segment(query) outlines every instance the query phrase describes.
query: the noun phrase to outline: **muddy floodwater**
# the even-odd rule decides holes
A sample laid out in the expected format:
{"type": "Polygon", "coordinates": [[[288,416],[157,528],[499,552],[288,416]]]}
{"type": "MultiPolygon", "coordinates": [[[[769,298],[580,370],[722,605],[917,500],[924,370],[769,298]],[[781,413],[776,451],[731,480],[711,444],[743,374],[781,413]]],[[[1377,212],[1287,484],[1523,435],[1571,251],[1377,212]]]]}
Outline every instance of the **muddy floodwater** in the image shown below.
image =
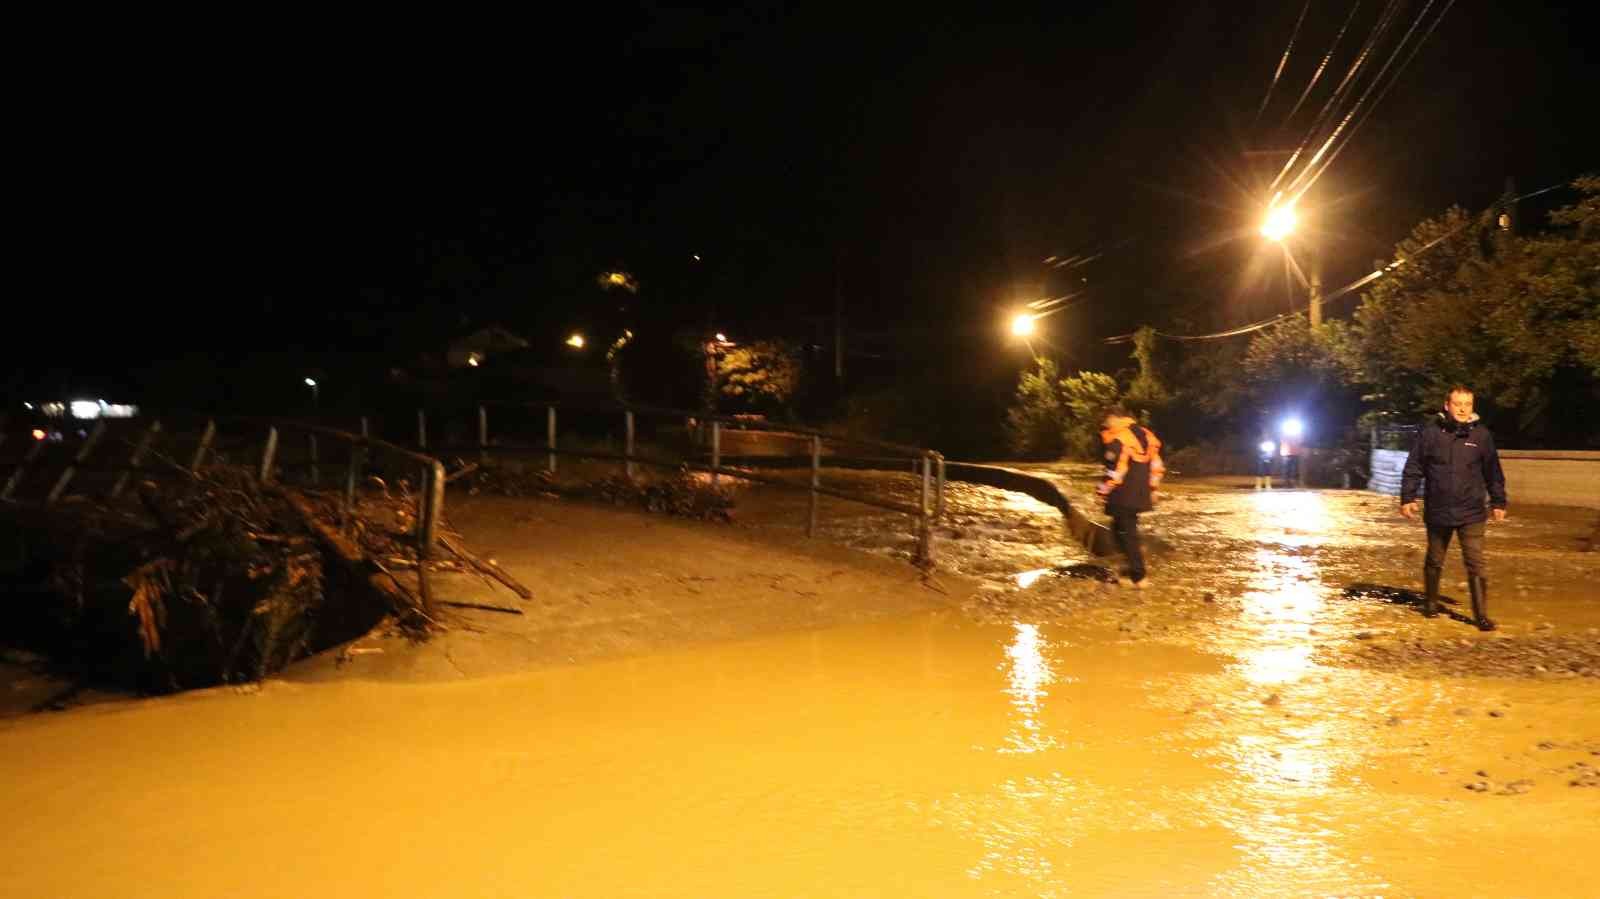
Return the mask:
{"type": "MultiPolygon", "coordinates": [[[[1047,506],[987,488],[953,485],[938,547],[943,569],[983,579],[986,587],[959,607],[871,624],[768,636],[480,680],[430,685],[271,682],[249,697],[226,690],[30,717],[0,724],[0,790],[11,813],[0,852],[0,896],[1597,896],[1588,848],[1600,844],[1600,582],[1579,513],[1531,510],[1491,529],[1488,547],[1500,631],[1484,635],[1449,615],[1426,621],[1404,599],[1421,575],[1421,528],[1393,516],[1393,500],[1355,492],[1252,491],[1216,484],[1182,488],[1150,517],[1153,590],[1106,587],[1047,506]]],[[[822,523],[829,538],[892,555],[910,544],[905,520],[828,503],[822,523]]],[[[739,506],[742,526],[778,531],[803,525],[804,500],[752,491],[739,506]]],[[[863,488],[901,496],[911,480],[856,473],[863,488]]],[[[1447,570],[1445,592],[1466,606],[1458,555],[1447,570]]],[[[1043,469],[1075,487],[1073,469],[1043,469]]]]}

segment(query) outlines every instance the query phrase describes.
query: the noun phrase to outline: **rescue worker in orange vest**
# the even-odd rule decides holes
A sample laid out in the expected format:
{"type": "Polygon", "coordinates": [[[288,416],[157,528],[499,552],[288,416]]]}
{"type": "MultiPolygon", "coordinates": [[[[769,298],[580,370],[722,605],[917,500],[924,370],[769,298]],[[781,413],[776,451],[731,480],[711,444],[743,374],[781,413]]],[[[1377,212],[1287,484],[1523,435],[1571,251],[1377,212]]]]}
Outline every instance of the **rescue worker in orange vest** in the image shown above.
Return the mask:
{"type": "Polygon", "coordinates": [[[1138,514],[1153,509],[1154,495],[1164,474],[1165,467],[1160,455],[1161,442],[1152,431],[1136,424],[1125,408],[1118,405],[1108,409],[1104,417],[1101,435],[1105,465],[1104,478],[1097,489],[1112,520],[1112,530],[1128,564],[1127,576],[1118,578],[1119,583],[1143,589],[1149,586],[1137,522],[1138,514]]]}

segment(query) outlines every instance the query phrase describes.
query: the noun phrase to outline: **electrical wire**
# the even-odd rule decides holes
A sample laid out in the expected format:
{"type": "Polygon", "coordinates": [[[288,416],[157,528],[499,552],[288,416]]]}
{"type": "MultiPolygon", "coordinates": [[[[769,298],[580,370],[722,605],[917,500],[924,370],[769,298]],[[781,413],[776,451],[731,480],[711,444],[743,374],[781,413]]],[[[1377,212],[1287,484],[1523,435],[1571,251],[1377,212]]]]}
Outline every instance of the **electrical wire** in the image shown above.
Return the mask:
{"type": "MultiPolygon", "coordinates": [[[[1499,201],[1487,211],[1472,218],[1421,246],[1407,257],[1398,259],[1322,297],[1321,301],[1324,305],[1333,300],[1347,296],[1426,252],[1471,225],[1481,225],[1493,211],[1501,206],[1522,201],[1566,186],[1568,182],[1562,181],[1544,188],[1499,201]]],[[[1273,317],[1224,331],[1198,335],[1178,335],[1156,330],[1155,335],[1169,340],[1185,342],[1221,339],[1238,336],[1260,330],[1301,314],[1306,307],[1299,307],[1273,317]]],[[[1129,333],[1102,339],[1105,344],[1119,344],[1131,342],[1136,335],[1129,333]]]]}
{"type": "Polygon", "coordinates": [[[1318,66],[1309,82],[1285,119],[1286,123],[1293,118],[1313,89],[1330,62],[1333,55],[1355,15],[1361,5],[1361,0],[1357,0],[1352,6],[1343,24],[1336,35],[1327,52],[1318,66]]]}
{"type": "Polygon", "coordinates": [[[1337,107],[1388,28],[1400,8],[1402,0],[1389,0],[1373,29],[1369,34],[1345,75],[1325,102],[1308,128],[1305,136],[1268,188],[1268,192],[1274,191],[1282,180],[1291,170],[1337,107]]]}
{"type": "Polygon", "coordinates": [[[1447,0],[1437,17],[1433,21],[1396,71],[1395,76],[1386,84],[1372,104],[1351,129],[1344,142],[1337,147],[1318,171],[1306,183],[1297,195],[1303,195],[1327,169],[1348,144],[1373,111],[1380,105],[1387,94],[1399,80],[1410,63],[1453,5],[1456,0],[1447,0]]]}
{"type": "Polygon", "coordinates": [[[1256,115],[1257,122],[1264,112],[1287,64],[1299,32],[1309,10],[1311,0],[1306,0],[1301,13],[1297,20],[1286,47],[1256,115]]]}

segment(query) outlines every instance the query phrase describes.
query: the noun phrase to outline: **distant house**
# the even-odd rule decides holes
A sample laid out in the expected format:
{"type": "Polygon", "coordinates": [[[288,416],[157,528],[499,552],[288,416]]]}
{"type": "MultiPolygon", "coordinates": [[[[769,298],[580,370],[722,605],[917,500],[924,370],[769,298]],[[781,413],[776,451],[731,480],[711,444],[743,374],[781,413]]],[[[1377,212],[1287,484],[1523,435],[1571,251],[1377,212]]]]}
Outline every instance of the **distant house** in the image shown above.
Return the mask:
{"type": "Polygon", "coordinates": [[[527,349],[530,345],[528,340],[498,325],[491,325],[452,341],[448,346],[446,357],[447,365],[451,368],[477,367],[492,356],[502,353],[527,349]]]}

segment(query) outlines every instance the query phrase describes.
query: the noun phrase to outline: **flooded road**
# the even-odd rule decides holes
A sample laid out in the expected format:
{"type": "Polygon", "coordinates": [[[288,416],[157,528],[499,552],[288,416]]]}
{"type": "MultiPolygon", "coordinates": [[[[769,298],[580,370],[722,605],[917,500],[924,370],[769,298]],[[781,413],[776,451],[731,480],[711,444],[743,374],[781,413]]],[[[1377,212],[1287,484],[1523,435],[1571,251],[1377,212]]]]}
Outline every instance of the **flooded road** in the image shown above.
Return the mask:
{"type": "MultiPolygon", "coordinates": [[[[255,696],[222,691],[19,720],[0,725],[0,790],[15,810],[0,850],[0,896],[1282,896],[1594,896],[1580,853],[1600,837],[1600,675],[1582,666],[1600,620],[1590,557],[1563,546],[1561,513],[1512,519],[1488,538],[1503,630],[1484,635],[1448,617],[1422,620],[1410,606],[1346,593],[1351,584],[1409,588],[1421,563],[1420,528],[1393,517],[1393,500],[1352,492],[1250,492],[1215,485],[1182,488],[1150,518],[1156,588],[1133,592],[1059,572],[1086,559],[1064,542],[1057,511],[1011,493],[955,484],[939,546],[941,566],[987,579],[989,588],[964,607],[865,625],[750,639],[491,679],[432,685],[270,683],[255,696]],[[1449,654],[1549,661],[1505,676],[1444,674],[1429,665],[1449,654]],[[1370,656],[1376,646],[1402,661],[1385,669],[1370,656]],[[1558,639],[1578,647],[1567,654],[1546,651],[1558,639]]],[[[822,520],[831,536],[882,553],[910,548],[905,519],[830,504],[822,520]]],[[[804,501],[753,493],[740,500],[740,521],[753,528],[801,527],[804,501]]],[[[890,495],[904,488],[883,476],[857,475],[890,495]]],[[[1447,571],[1447,592],[1458,595],[1459,559],[1447,571]]]]}
{"type": "Polygon", "coordinates": [[[1568,860],[1599,835],[1600,790],[1566,786],[1574,762],[1600,766],[1600,711],[1591,684],[1419,683],[1394,675],[1328,671],[1276,647],[1239,660],[1160,644],[1136,645],[1092,628],[973,624],[952,612],[905,621],[766,639],[504,678],[436,686],[270,684],[256,697],[214,693],[29,720],[0,730],[3,788],[14,814],[0,853],[0,895],[265,896],[1329,895],[1593,895],[1568,860]],[[1521,796],[1465,791],[1480,766],[1497,782],[1534,781],[1521,796]]]}

